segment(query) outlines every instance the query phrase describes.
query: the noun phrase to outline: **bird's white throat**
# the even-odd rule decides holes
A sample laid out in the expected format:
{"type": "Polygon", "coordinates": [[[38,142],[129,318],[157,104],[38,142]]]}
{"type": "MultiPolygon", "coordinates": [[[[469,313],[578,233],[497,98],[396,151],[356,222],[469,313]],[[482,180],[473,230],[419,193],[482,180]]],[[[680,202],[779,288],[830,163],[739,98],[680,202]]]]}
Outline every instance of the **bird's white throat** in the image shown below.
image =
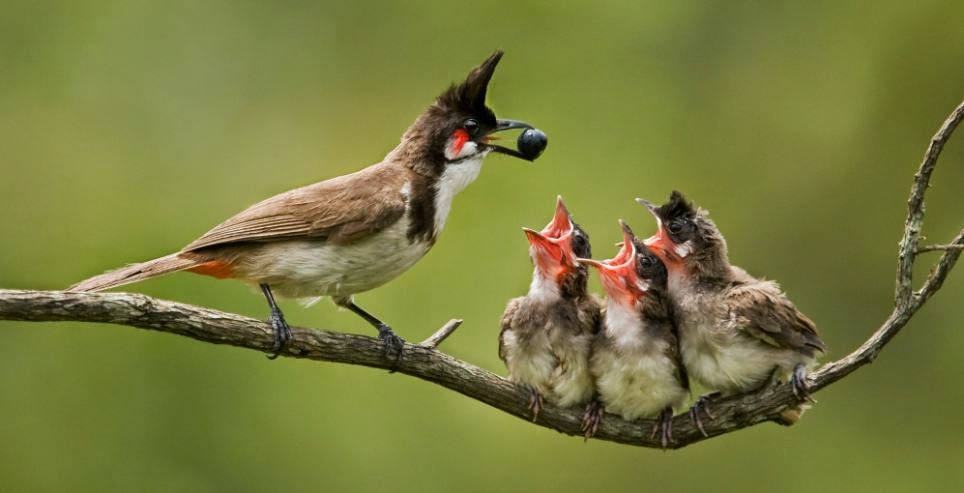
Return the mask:
{"type": "Polygon", "coordinates": [[[616,342],[617,345],[625,347],[637,346],[641,343],[639,335],[641,328],[641,321],[639,312],[633,306],[627,305],[617,300],[610,299],[607,306],[605,319],[606,323],[605,327],[606,335],[616,342]]]}
{"type": "Polygon", "coordinates": [[[487,152],[481,152],[472,157],[459,162],[446,164],[446,167],[438,181],[435,199],[435,231],[438,235],[444,226],[452,204],[454,197],[477,178],[481,170],[483,160],[487,152]]]}
{"type": "Polygon", "coordinates": [[[560,298],[560,294],[559,287],[554,279],[548,278],[536,267],[534,271],[528,294],[529,298],[537,301],[546,302],[552,302],[560,298]]]}

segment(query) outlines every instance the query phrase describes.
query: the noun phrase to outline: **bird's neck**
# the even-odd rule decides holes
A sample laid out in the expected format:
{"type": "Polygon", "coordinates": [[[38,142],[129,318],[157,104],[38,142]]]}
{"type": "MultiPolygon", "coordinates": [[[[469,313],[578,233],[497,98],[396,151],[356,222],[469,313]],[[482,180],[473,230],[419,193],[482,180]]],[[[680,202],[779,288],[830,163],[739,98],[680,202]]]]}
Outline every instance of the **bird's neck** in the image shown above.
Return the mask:
{"type": "Polygon", "coordinates": [[[621,346],[634,346],[639,344],[639,335],[641,331],[641,315],[635,304],[623,299],[608,298],[605,319],[605,332],[606,336],[621,346]]]}
{"type": "Polygon", "coordinates": [[[434,199],[435,205],[434,226],[436,236],[444,228],[454,197],[471,183],[476,180],[480,173],[485,153],[480,153],[473,157],[456,163],[447,164],[436,182],[434,199]]]}
{"type": "Polygon", "coordinates": [[[667,266],[669,280],[670,292],[677,292],[698,286],[709,286],[728,283],[733,278],[733,268],[729,263],[725,250],[709,249],[704,251],[693,254],[682,262],[675,263],[667,266]]]}
{"type": "Polygon", "coordinates": [[[555,279],[547,276],[536,267],[533,273],[532,280],[527,297],[533,300],[546,303],[554,302],[561,299],[561,294],[559,286],[555,279]]]}
{"type": "Polygon", "coordinates": [[[445,225],[455,196],[464,189],[478,177],[486,152],[455,163],[446,163],[443,157],[430,152],[423,139],[406,133],[401,143],[386,156],[385,161],[407,169],[410,178],[406,185],[408,207],[407,214],[410,224],[407,235],[411,241],[424,241],[434,243],[445,225]]]}

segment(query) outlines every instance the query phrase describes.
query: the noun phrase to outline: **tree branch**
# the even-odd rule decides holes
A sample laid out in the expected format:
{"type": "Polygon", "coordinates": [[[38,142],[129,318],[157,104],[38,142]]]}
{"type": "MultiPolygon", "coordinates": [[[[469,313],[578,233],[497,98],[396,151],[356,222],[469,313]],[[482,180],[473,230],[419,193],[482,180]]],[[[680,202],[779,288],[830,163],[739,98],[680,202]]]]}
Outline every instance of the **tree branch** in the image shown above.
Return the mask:
{"type": "MultiPolygon", "coordinates": [[[[273,340],[270,326],[264,322],[229,313],[127,293],[84,293],[14,290],[0,290],[0,320],[41,321],[79,321],[117,324],[175,334],[214,344],[225,344],[266,352],[271,349],[273,340]]],[[[908,322],[916,312],[941,286],[962,253],[964,229],[949,244],[922,248],[918,246],[924,215],[924,196],[942,147],[964,116],[964,102],[956,108],[931,141],[912,185],[903,235],[899,245],[894,311],[868,340],[847,356],[824,365],[810,376],[811,391],[815,392],[839,380],[874,360],[881,350],[908,322]],[[943,253],[918,291],[913,291],[912,274],[916,253],[940,249],[943,253]]],[[[397,371],[443,386],[528,421],[528,394],[524,388],[488,371],[438,351],[436,347],[458,327],[460,321],[452,320],[421,344],[405,344],[397,371]]],[[[386,359],[381,342],[375,338],[338,332],[293,328],[293,337],[283,356],[391,369],[394,359],[386,359]]],[[[777,385],[754,393],[717,400],[712,403],[713,417],[704,417],[703,424],[709,438],[768,421],[778,421],[782,411],[799,404],[788,385],[777,385]]],[[[594,438],[641,446],[660,447],[659,439],[649,436],[654,420],[627,421],[607,413],[599,426],[594,438]]],[[[537,424],[572,436],[581,436],[582,409],[569,409],[547,406],[540,412],[537,424]]],[[[674,417],[674,449],[707,439],[684,414],[674,417]]]]}
{"type": "Polygon", "coordinates": [[[964,249],[964,245],[956,244],[949,244],[945,245],[928,245],[917,248],[917,253],[921,253],[935,251],[939,251],[952,250],[956,249],[959,250],[964,249]]]}

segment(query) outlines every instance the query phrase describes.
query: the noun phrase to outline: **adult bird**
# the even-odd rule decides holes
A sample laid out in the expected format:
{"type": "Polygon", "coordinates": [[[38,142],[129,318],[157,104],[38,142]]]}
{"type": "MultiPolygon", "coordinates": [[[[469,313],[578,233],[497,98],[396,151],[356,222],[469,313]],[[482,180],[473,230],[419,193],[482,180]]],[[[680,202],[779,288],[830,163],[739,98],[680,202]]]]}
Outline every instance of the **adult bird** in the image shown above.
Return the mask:
{"type": "Polygon", "coordinates": [[[271,355],[276,358],[291,338],[290,329],[273,295],[297,298],[331,297],[335,304],[353,311],[377,329],[387,354],[394,351],[396,364],[404,341],[384,322],[355,304],[353,295],[379,287],[409,269],[433,247],[445,225],[455,195],[477,178],[485,156],[494,151],[529,160],[536,156],[493,144],[493,132],[516,128],[532,129],[531,125],[519,121],[498,119],[485,102],[488,85],[503,53],[497,50],[462,81],[443,92],[402,135],[400,143],[379,162],[356,172],[278,194],[253,205],[225,221],[175,253],[98,275],[70,287],[74,291],[98,291],[184,270],[218,278],[233,278],[259,287],[269,304],[274,340],[271,355]]]}

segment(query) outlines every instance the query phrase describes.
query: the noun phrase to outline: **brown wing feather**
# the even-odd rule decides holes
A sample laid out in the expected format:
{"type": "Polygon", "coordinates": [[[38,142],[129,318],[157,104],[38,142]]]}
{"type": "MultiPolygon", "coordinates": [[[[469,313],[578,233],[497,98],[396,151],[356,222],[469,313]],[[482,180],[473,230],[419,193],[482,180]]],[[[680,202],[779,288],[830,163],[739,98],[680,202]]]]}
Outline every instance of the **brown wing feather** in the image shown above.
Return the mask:
{"type": "Polygon", "coordinates": [[[798,310],[790,300],[781,292],[776,284],[768,281],[762,281],[737,285],[727,291],[724,302],[728,308],[730,319],[748,334],[772,346],[784,349],[791,349],[812,356],[816,353],[825,351],[826,347],[817,332],[814,322],[798,310]]]}
{"type": "Polygon", "coordinates": [[[381,163],[353,173],[282,193],[258,203],[225,221],[185,247],[182,251],[194,251],[211,246],[250,241],[271,241],[296,238],[313,238],[339,244],[348,243],[379,231],[397,221],[406,211],[406,199],[401,190],[407,180],[406,174],[393,165],[381,163]]]}

